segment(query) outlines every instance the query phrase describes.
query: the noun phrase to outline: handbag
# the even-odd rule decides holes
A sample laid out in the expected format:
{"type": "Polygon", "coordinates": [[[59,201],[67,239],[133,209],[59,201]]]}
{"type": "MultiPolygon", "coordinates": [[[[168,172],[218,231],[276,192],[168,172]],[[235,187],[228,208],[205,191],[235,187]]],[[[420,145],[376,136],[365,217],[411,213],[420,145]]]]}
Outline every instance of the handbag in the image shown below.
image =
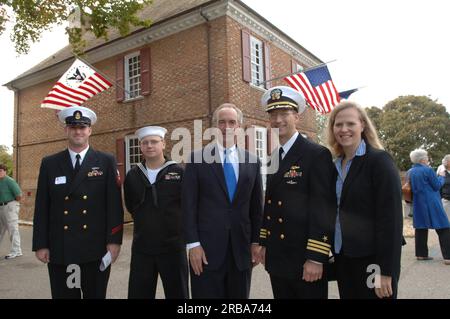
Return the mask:
{"type": "Polygon", "coordinates": [[[411,186],[409,181],[407,181],[403,184],[402,188],[403,200],[404,198],[405,202],[410,203],[412,202],[413,195],[412,193],[411,186]]]}

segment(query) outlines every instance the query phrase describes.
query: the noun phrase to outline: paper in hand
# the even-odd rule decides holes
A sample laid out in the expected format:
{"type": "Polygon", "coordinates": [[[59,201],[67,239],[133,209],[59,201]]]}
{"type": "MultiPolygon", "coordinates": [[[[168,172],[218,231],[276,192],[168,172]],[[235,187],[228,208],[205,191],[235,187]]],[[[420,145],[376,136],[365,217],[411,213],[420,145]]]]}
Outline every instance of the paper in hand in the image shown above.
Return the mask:
{"type": "Polygon", "coordinates": [[[99,271],[103,271],[108,268],[111,263],[112,260],[111,253],[108,251],[102,259],[99,269],[101,270],[99,271]]]}

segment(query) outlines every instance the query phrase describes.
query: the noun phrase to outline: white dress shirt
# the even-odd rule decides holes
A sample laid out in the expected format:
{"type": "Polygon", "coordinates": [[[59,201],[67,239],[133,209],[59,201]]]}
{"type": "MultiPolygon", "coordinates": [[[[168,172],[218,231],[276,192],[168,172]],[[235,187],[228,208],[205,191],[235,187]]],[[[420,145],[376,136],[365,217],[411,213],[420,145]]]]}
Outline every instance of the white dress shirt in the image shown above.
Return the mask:
{"type": "Polygon", "coordinates": [[[283,145],[280,146],[284,149],[283,150],[282,159],[284,159],[286,155],[289,151],[292,146],[295,142],[299,134],[298,132],[295,132],[293,136],[283,145]]]}
{"type": "MultiPolygon", "coordinates": [[[[233,146],[227,149],[226,148],[229,161],[232,165],[235,173],[236,179],[237,182],[239,178],[239,158],[237,149],[236,145],[233,145],[233,146]]],[[[220,159],[223,167],[224,159],[224,152],[225,148],[222,145],[218,143],[216,149],[219,151],[220,159]]],[[[199,242],[193,242],[195,243],[191,243],[187,244],[187,249],[190,249],[201,245],[201,243],[199,242]]]]}
{"type": "Polygon", "coordinates": [[[86,154],[89,149],[89,145],[86,149],[79,153],[74,152],[74,151],[69,148],[68,148],[70,156],[72,163],[72,167],[75,168],[76,160],[76,155],[79,154],[80,156],[80,166],[81,166],[83,161],[86,154]]]}

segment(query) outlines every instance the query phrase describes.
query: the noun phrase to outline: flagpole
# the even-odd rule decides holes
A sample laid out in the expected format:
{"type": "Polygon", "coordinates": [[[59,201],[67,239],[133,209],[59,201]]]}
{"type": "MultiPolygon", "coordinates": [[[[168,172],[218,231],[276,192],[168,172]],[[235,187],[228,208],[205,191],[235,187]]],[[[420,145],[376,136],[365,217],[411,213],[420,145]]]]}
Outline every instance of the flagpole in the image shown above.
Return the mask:
{"type": "Polygon", "coordinates": [[[130,96],[131,96],[131,93],[122,86],[118,85],[116,81],[111,79],[111,78],[93,66],[88,62],[79,56],[75,54],[74,55],[76,59],[78,59],[93,69],[107,80],[112,83],[117,87],[121,89],[130,96]]]}
{"type": "Polygon", "coordinates": [[[268,82],[272,82],[281,79],[283,79],[288,76],[301,73],[319,68],[323,66],[331,63],[336,61],[336,59],[329,61],[306,69],[298,72],[292,72],[279,77],[264,81],[259,82],[259,80],[256,85],[259,85],[264,84],[268,82]]]}

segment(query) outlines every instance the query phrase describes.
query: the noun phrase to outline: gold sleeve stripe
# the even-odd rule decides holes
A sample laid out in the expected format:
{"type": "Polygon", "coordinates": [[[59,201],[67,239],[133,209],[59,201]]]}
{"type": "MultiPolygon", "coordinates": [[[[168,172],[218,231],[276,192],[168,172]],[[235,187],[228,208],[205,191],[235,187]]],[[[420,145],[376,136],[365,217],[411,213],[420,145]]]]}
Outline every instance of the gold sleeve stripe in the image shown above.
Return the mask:
{"type": "Polygon", "coordinates": [[[330,248],[331,248],[331,245],[326,243],[311,239],[309,239],[308,242],[324,246],[330,248]]]}
{"type": "Polygon", "coordinates": [[[313,247],[324,250],[325,251],[330,251],[330,248],[325,248],[322,246],[314,244],[309,243],[308,246],[309,247],[313,247]]]}
{"type": "Polygon", "coordinates": [[[328,256],[329,254],[329,252],[326,252],[320,249],[318,249],[311,247],[308,246],[307,249],[310,250],[318,252],[324,254],[328,256]]]}
{"type": "Polygon", "coordinates": [[[260,238],[264,239],[268,238],[264,235],[260,235],[260,238]]]}
{"type": "Polygon", "coordinates": [[[260,232],[267,232],[267,230],[265,229],[260,229],[260,232]]]}

